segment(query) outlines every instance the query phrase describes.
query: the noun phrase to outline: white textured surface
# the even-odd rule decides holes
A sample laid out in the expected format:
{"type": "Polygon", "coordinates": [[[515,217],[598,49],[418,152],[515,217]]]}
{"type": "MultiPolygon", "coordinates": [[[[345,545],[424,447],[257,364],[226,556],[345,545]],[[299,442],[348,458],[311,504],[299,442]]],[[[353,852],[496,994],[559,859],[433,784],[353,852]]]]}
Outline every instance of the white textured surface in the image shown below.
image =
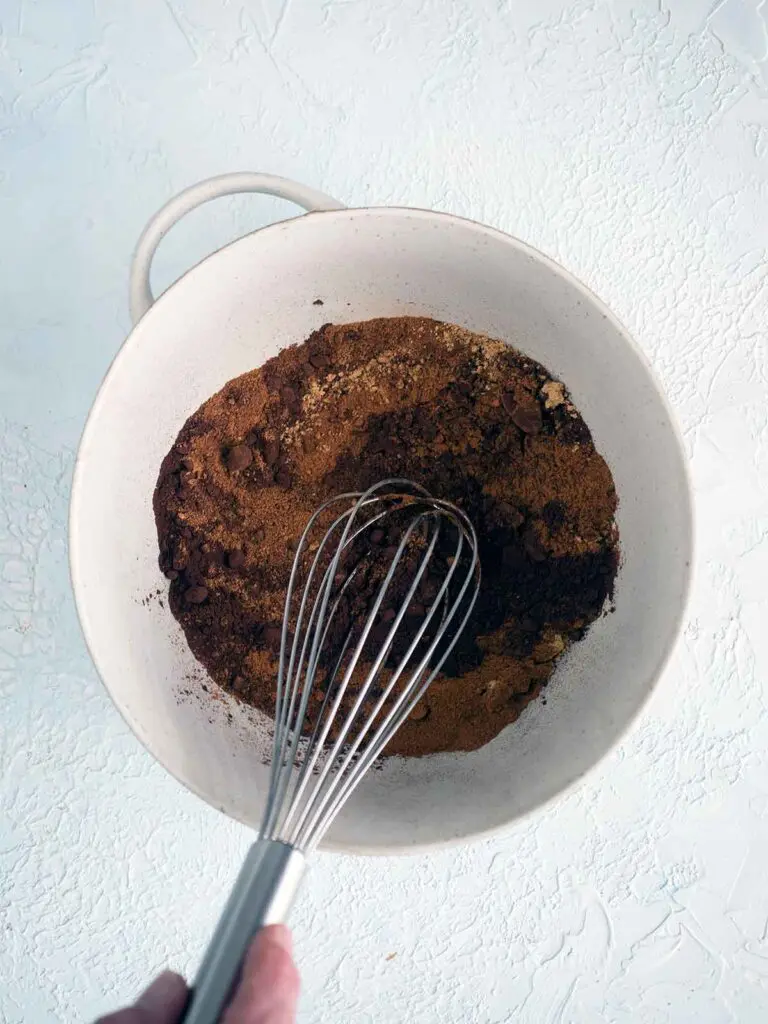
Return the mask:
{"type": "MultiPolygon", "coordinates": [[[[624,2],[356,0],[135,0],[0,0],[0,677],[3,711],[0,853],[0,1019],[7,1023],[80,1021],[128,997],[165,963],[191,971],[249,838],[245,832],[187,794],[140,749],[107,700],[82,646],[67,580],[65,516],[73,454],[90,399],[128,327],[126,281],[129,252],[146,217],[176,190],[211,173],[246,167],[289,175],[355,204],[395,202],[450,210],[512,231],[563,262],[609,303],[654,360],[679,414],[692,460],[700,523],[698,579],[688,627],[665,683],[639,728],[588,787],[495,842],[402,862],[317,859],[294,920],[305,989],[301,1022],[509,1021],[562,1024],[764,1021],[768,1013],[768,596],[768,290],[765,251],[768,223],[768,7],[757,0],[624,2]]],[[[160,286],[216,244],[287,211],[282,203],[248,198],[197,211],[163,243],[157,275],[160,286]]]]}

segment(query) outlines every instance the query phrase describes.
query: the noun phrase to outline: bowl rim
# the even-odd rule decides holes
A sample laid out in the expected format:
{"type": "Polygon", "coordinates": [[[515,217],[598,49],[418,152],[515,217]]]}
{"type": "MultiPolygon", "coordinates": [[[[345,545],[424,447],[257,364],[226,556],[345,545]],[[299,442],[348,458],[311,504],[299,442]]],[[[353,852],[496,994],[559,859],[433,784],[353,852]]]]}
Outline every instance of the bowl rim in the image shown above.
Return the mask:
{"type": "Polygon", "coordinates": [[[325,837],[318,848],[324,852],[366,856],[409,856],[430,853],[492,838],[549,809],[555,802],[568,796],[595,774],[634,729],[659,685],[681,634],[691,595],[697,542],[691,473],[677,416],[646,354],[610,308],[578,278],[551,257],[511,234],[465,217],[418,207],[370,206],[314,211],[260,227],[216,249],[188,269],[159,296],[144,316],[133,326],[107,367],[85,421],[78,446],[71,486],[68,519],[68,567],[78,619],[87,650],[99,677],[113,704],[131,731],[154,760],[186,789],[223,814],[252,830],[254,826],[238,815],[212,801],[209,796],[168,766],[149,744],[141,727],[118,702],[100,666],[90,631],[86,603],[79,586],[79,553],[76,524],[80,514],[81,492],[80,484],[92,432],[104,401],[104,388],[134,343],[138,326],[157,304],[168,304],[181,280],[226,250],[249,244],[253,236],[285,230],[308,220],[401,216],[451,222],[509,246],[531,259],[578,292],[587,303],[610,322],[616,333],[638,358],[668,418],[685,485],[679,497],[686,522],[685,543],[679,557],[683,565],[683,582],[678,610],[672,619],[666,641],[661,647],[653,671],[649,674],[645,692],[634,711],[617,731],[613,740],[593,763],[541,802],[488,828],[469,831],[462,835],[410,845],[388,844],[373,845],[341,843],[325,837]]]}

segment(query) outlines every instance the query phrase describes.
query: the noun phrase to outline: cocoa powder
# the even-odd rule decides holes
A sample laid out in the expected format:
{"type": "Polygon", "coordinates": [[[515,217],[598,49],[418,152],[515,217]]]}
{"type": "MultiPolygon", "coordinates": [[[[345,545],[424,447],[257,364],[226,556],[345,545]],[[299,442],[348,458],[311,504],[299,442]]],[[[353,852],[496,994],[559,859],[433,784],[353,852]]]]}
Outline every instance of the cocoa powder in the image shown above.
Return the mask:
{"type": "MultiPolygon", "coordinates": [[[[273,708],[283,603],[295,545],[313,509],[337,492],[364,489],[383,477],[407,477],[463,507],[477,528],[483,576],[481,593],[467,630],[424,699],[390,743],[387,753],[418,755],[444,750],[471,750],[489,741],[539,694],[565,649],[583,636],[610,597],[618,562],[618,536],[614,520],[616,496],[611,475],[564,385],[539,364],[506,345],[452,325],[406,317],[327,326],[260,367],[228,383],[187,421],[162,465],[154,498],[161,567],[170,581],[170,605],[194,653],[220,685],[271,714],[273,708]]],[[[384,535],[372,541],[387,547],[384,535]]]]}

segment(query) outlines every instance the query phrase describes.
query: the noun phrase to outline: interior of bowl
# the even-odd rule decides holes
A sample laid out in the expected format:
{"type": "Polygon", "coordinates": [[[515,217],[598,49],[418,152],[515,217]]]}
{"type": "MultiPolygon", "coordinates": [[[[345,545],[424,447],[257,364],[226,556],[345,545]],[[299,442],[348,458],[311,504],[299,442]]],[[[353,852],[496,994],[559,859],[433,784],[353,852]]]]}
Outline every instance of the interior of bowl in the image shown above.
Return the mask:
{"type": "Polygon", "coordinates": [[[462,839],[506,825],[571,786],[615,745],[648,696],[675,640],[687,593],[691,550],[691,512],[684,459],[671,414],[644,359],[613,318],[585,289],[545,258],[498,232],[456,218],[411,210],[381,209],[312,214],[259,231],[212,255],[169,289],[134,329],[102,386],[83,437],[75,478],[71,515],[71,564],[79,613],[94,661],[119,709],[146,746],[173,774],[214,806],[257,827],[267,782],[268,728],[261,715],[219,690],[193,658],[165,600],[167,583],[159,571],[151,499],[160,464],[188,415],[228,380],[257,365],[326,322],[348,322],[380,316],[417,315],[434,317],[513,343],[566,382],[615,478],[622,556],[614,606],[563,659],[547,689],[547,703],[538,702],[480,751],[387,761],[383,770],[370,773],[333,825],[325,845],[361,852],[399,852],[462,839]]]}

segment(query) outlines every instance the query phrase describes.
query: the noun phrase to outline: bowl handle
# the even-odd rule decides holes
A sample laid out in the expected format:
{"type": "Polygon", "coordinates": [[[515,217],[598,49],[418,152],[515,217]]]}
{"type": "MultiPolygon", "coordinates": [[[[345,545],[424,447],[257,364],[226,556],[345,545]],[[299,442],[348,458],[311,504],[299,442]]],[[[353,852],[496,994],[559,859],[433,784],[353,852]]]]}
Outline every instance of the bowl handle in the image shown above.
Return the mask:
{"type": "Polygon", "coordinates": [[[129,277],[129,305],[132,324],[136,324],[152,305],[154,301],[149,279],[152,260],[160,241],[175,223],[193,209],[209,201],[226,195],[251,192],[272,195],[292,201],[309,212],[345,209],[344,204],[314,189],[278,176],[252,172],[236,172],[206,179],[184,190],[164,205],[147,224],[134,250],[129,277]]]}

